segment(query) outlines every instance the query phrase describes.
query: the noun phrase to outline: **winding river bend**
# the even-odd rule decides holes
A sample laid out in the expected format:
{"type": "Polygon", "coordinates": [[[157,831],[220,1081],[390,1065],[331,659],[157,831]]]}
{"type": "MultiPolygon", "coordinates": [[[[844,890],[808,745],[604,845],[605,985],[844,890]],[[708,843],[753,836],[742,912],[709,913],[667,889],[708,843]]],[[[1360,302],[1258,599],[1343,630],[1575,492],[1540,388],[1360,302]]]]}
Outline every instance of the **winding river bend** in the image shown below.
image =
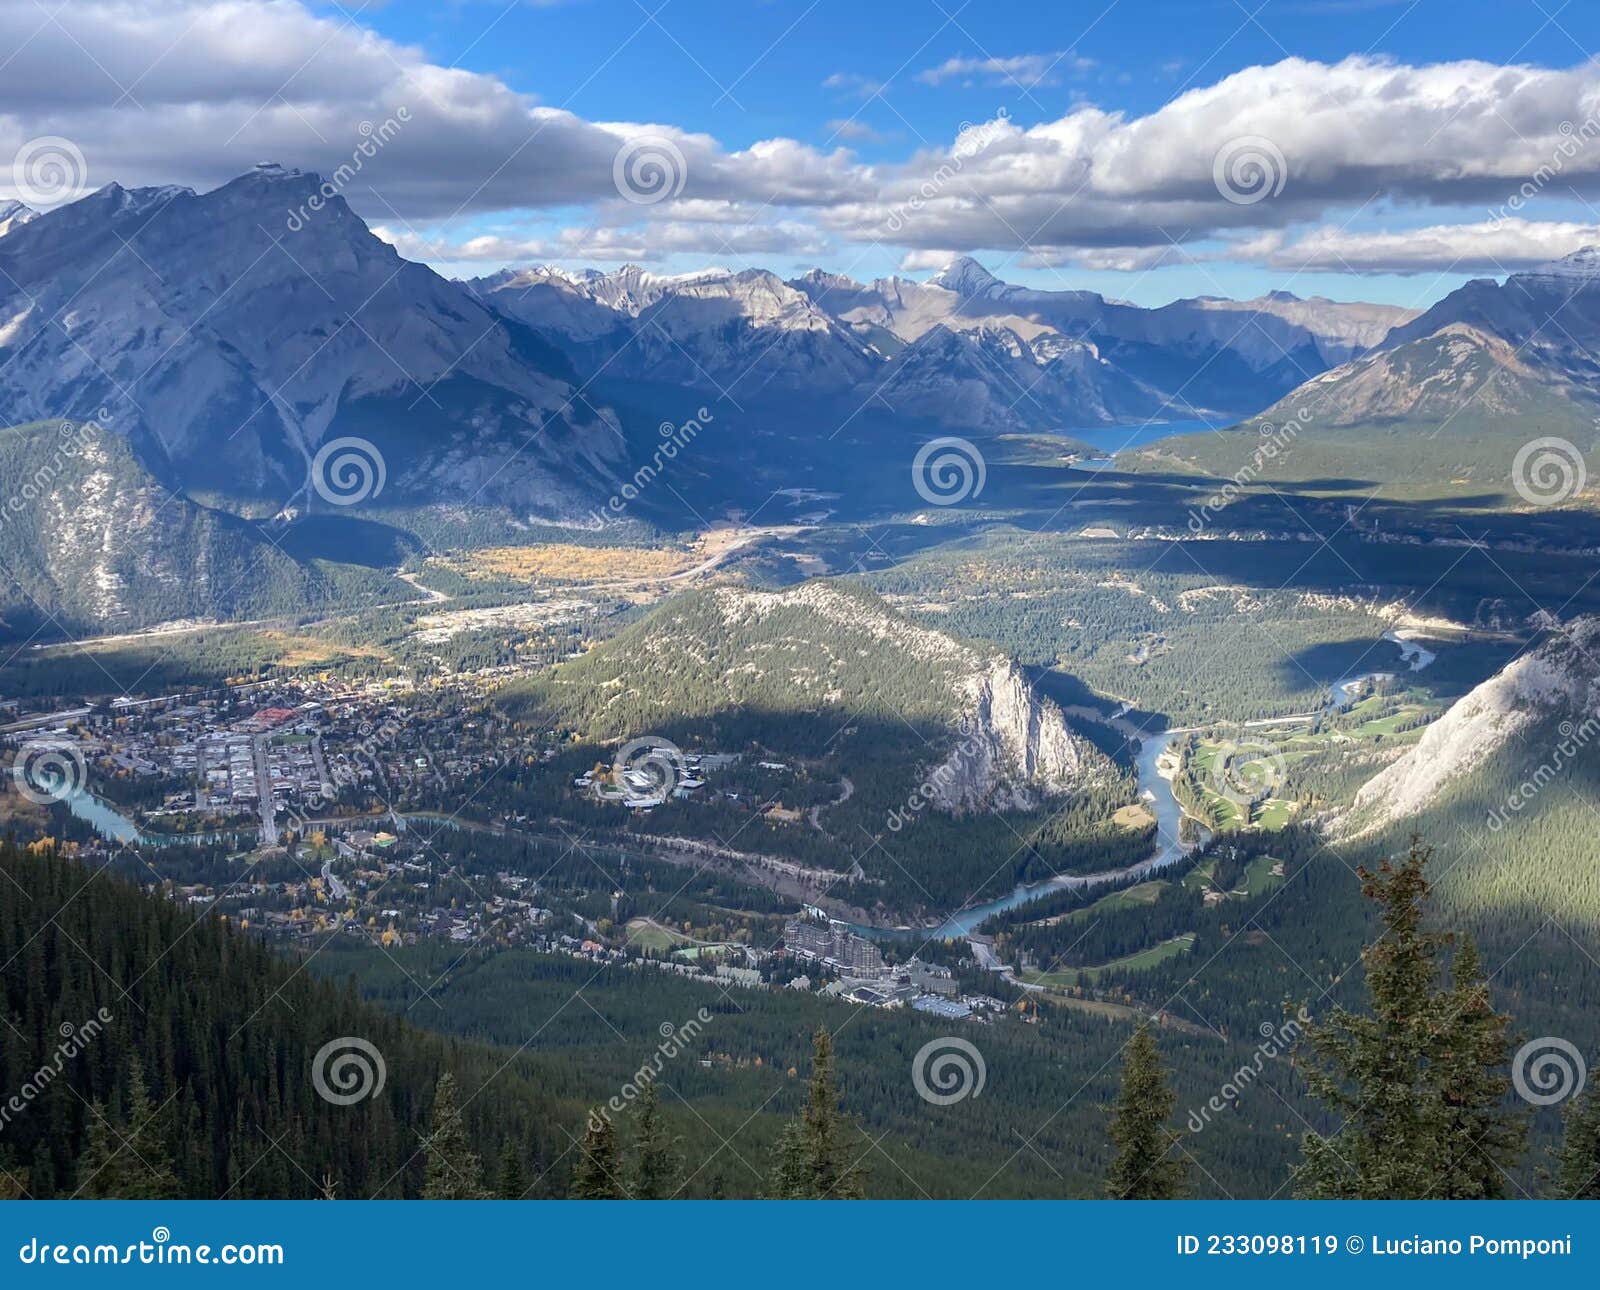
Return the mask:
{"type": "MultiPolygon", "coordinates": [[[[1160,760],[1174,738],[1198,728],[1186,727],[1153,734],[1143,732],[1121,712],[1103,721],[1139,743],[1135,763],[1138,797],[1156,818],[1157,850],[1131,866],[1087,874],[1070,874],[1016,887],[1008,896],[961,909],[940,923],[918,927],[849,924],[855,931],[875,939],[921,938],[966,939],[990,916],[1065,890],[1084,890],[1140,881],[1175,864],[1204,842],[1205,830],[1195,822],[1201,840],[1186,844],[1179,838],[1184,812],[1174,795],[1170,779],[1161,773],[1160,760]]],[[[220,834],[156,835],[145,832],[104,800],[87,791],[68,800],[69,809],[104,837],[125,843],[161,845],[223,841],[240,844],[252,835],[249,831],[220,834]]],[[[1368,682],[1394,674],[1375,671],[1343,678],[1330,685],[1325,711],[1342,711],[1353,705],[1368,682]]],[[[1395,640],[1412,671],[1422,670],[1435,656],[1410,642],[1395,640]]],[[[481,825],[452,818],[440,822],[500,832],[517,832],[493,825],[481,825]]],[[[1246,724],[1266,725],[1306,719],[1305,715],[1246,724]]],[[[403,820],[396,818],[396,827],[404,828],[403,820]]]]}
{"type": "MultiPolygon", "coordinates": [[[[965,939],[989,917],[1063,890],[1083,890],[1140,881],[1174,864],[1202,845],[1207,835],[1198,821],[1192,822],[1201,840],[1186,844],[1180,840],[1180,825],[1185,813],[1173,793],[1171,780],[1160,772],[1160,758],[1175,738],[1200,728],[1196,727],[1177,728],[1154,734],[1144,733],[1120,712],[1105,722],[1140,743],[1135,762],[1139,798],[1157,819],[1157,851],[1131,866],[1081,875],[1063,875],[1032,884],[1020,885],[1006,897],[962,909],[936,926],[887,928],[852,923],[853,930],[878,940],[917,936],[926,939],[965,939]]],[[[1373,671],[1340,678],[1329,686],[1324,712],[1342,712],[1354,705],[1370,682],[1391,677],[1393,672],[1373,671]]],[[[1384,638],[1399,647],[1411,671],[1419,671],[1434,660],[1435,654],[1390,632],[1384,638]]],[[[1252,726],[1304,721],[1314,713],[1245,724],[1252,726]]]]}

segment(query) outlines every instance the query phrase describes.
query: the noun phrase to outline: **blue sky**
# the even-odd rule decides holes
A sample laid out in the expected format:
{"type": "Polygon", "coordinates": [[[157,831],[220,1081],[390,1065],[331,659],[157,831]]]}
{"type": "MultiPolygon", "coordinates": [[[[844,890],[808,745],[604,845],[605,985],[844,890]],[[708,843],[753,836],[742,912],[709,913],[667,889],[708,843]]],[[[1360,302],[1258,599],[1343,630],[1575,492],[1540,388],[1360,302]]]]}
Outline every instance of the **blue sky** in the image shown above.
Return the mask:
{"type": "Polygon", "coordinates": [[[1190,294],[1252,295],[1271,289],[1410,304],[1429,302],[1469,277],[1513,272],[1600,238],[1600,6],[1559,0],[1126,0],[1020,5],[934,0],[464,0],[425,4],[407,0],[75,0],[72,5],[0,4],[0,153],[22,155],[41,138],[64,138],[81,157],[79,191],[107,182],[215,184],[265,158],[330,174],[354,159],[372,127],[388,119],[394,132],[339,192],[404,253],[464,275],[532,261],[609,268],[631,259],[668,273],[715,263],[792,273],[817,264],[858,277],[927,272],[954,254],[971,254],[1010,281],[1157,303],[1190,294]],[[618,167],[636,154],[664,161],[670,191],[641,197],[618,167]]]}
{"type": "MultiPolygon", "coordinates": [[[[1371,52],[1416,65],[1466,59],[1570,67],[1600,48],[1600,6],[1532,0],[1190,0],[1022,5],[931,0],[788,0],[732,4],[709,0],[582,0],[536,3],[469,0],[449,5],[394,3],[370,11],[370,25],[442,62],[498,76],[514,88],[594,120],[668,121],[737,148],[774,135],[851,148],[865,161],[889,162],[1003,109],[1020,124],[1047,120],[1085,102],[1138,117],[1235,71],[1295,56],[1327,62],[1371,52]],[[1037,82],[1035,69],[934,73],[953,60],[1011,60],[1038,55],[1050,70],[1037,82]]],[[[1186,294],[1255,294],[1279,286],[1286,275],[1272,268],[1225,266],[1163,268],[1144,275],[1077,269],[1072,284],[1153,304],[1186,294]]],[[[1295,291],[1409,303],[1441,293],[1474,275],[1469,272],[1404,276],[1306,272],[1294,282],[1295,291]]],[[[1429,211],[1400,209],[1373,216],[1375,225],[1429,223],[1429,211]]],[[[1058,276],[1009,264],[1004,277],[1043,286],[1061,286],[1058,276]]],[[[855,265],[854,276],[894,271],[893,256],[884,252],[855,265]]],[[[1549,196],[1551,218],[1586,218],[1580,206],[1549,196]]],[[[787,271],[809,266],[809,260],[773,258],[787,271]]],[[[665,268],[692,268],[693,255],[675,257],[665,268]]]]}

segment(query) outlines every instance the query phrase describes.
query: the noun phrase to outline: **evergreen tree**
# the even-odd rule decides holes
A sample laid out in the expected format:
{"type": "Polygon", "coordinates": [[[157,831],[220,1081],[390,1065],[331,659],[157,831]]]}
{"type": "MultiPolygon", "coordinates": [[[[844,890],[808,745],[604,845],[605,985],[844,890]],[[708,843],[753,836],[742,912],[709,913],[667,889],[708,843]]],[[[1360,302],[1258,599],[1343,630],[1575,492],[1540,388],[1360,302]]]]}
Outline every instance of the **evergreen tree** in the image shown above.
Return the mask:
{"type": "Polygon", "coordinates": [[[597,1108],[591,1111],[579,1153],[568,1195],[568,1199],[587,1200],[624,1199],[617,1137],[614,1125],[597,1108]]]}
{"type": "Polygon", "coordinates": [[[1561,1145],[1556,1154],[1556,1165],[1552,1181],[1555,1198],[1600,1200],[1600,1085],[1593,1084],[1568,1106],[1565,1116],[1565,1130],[1561,1145]]]}
{"type": "Polygon", "coordinates": [[[1498,1199],[1507,1196],[1508,1170],[1525,1146],[1526,1126],[1523,1116],[1505,1109],[1513,1082],[1504,1071],[1509,1043],[1509,1016],[1494,1011],[1474,941],[1462,936],[1451,966],[1452,987],[1437,1031],[1436,1076],[1441,1102],[1442,1177],[1433,1184],[1427,1195],[1440,1199],[1498,1199]]]}
{"type": "Polygon", "coordinates": [[[1512,1164],[1523,1140],[1521,1119],[1503,1109],[1508,1082],[1497,1071],[1507,1061],[1507,1017],[1493,1011],[1474,947],[1463,943],[1455,958],[1448,987],[1441,983],[1450,935],[1423,930],[1423,914],[1430,890],[1424,871],[1431,851],[1415,836],[1404,858],[1385,861],[1375,873],[1362,869],[1363,893],[1379,905],[1382,934],[1362,951],[1370,1016],[1337,1008],[1326,1022],[1308,1026],[1306,1036],[1315,1058],[1305,1071],[1308,1087],[1337,1117],[1341,1128],[1330,1138],[1308,1133],[1303,1143],[1305,1159],[1296,1172],[1296,1192],[1310,1198],[1406,1199],[1501,1195],[1501,1171],[1512,1164]]]}
{"type": "Polygon", "coordinates": [[[485,1199],[488,1194],[482,1186],[482,1168],[480,1159],[472,1150],[460,1109],[453,1075],[448,1070],[440,1075],[436,1087],[429,1132],[423,1141],[426,1158],[426,1176],[423,1193],[423,1199],[485,1199]]]}
{"type": "Polygon", "coordinates": [[[814,1037],[813,1066],[806,1104],[798,1120],[786,1128],[780,1138],[770,1190],[775,1199],[859,1199],[864,1197],[865,1172],[854,1160],[849,1139],[855,1127],[853,1120],[841,1112],[834,1080],[832,1039],[825,1028],[819,1028],[814,1037]]]}
{"type": "Polygon", "coordinates": [[[1168,1085],[1156,1042],[1147,1025],[1141,1025],[1126,1047],[1121,1091],[1112,1113],[1109,1134],[1116,1152],[1106,1179],[1106,1194],[1115,1199],[1176,1199],[1184,1194],[1187,1170],[1183,1159],[1175,1153],[1176,1134],[1166,1126],[1177,1097],[1168,1085]]]}
{"type": "Polygon", "coordinates": [[[803,1132],[801,1122],[797,1119],[787,1124],[781,1131],[775,1151],[773,1172],[769,1183],[768,1194],[770,1199],[804,1199],[810,1195],[805,1156],[803,1132]]]}
{"type": "Polygon", "coordinates": [[[91,1105],[88,1145],[78,1167],[78,1195],[93,1199],[166,1199],[178,1197],[179,1190],[165,1131],[165,1118],[151,1100],[140,1062],[136,1057],[129,1059],[125,1115],[115,1115],[97,1102],[91,1105]]]}
{"type": "Polygon", "coordinates": [[[647,1083],[634,1114],[634,1154],[631,1181],[632,1194],[635,1199],[651,1200],[668,1198],[676,1192],[681,1171],[676,1139],[670,1136],[662,1120],[657,1089],[653,1083],[647,1083]]]}
{"type": "Polygon", "coordinates": [[[503,1200],[522,1200],[528,1189],[523,1170],[521,1156],[514,1138],[508,1137],[503,1147],[498,1167],[497,1196],[503,1200]]]}

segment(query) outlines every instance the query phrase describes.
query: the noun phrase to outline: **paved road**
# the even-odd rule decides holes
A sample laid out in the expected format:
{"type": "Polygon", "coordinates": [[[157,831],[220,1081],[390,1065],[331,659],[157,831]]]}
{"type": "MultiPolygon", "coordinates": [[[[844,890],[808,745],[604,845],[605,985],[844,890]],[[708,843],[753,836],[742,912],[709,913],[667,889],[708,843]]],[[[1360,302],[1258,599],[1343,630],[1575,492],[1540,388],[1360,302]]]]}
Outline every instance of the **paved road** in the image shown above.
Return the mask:
{"type": "Polygon", "coordinates": [[[263,847],[277,845],[279,838],[267,753],[268,735],[256,735],[251,740],[256,773],[259,812],[261,823],[258,845],[263,847]]]}
{"type": "Polygon", "coordinates": [[[321,871],[321,875],[333,900],[344,900],[348,895],[349,889],[332,871],[332,857],[324,861],[321,871]]]}

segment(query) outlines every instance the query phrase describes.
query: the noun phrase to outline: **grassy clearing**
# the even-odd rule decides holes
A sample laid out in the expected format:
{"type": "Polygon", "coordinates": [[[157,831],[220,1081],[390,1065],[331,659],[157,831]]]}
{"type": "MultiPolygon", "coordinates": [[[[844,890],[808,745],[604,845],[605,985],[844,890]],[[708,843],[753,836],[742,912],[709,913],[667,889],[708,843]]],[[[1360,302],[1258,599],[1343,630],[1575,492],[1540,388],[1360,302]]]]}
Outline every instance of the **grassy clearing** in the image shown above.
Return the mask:
{"type": "Polygon", "coordinates": [[[640,917],[627,922],[627,944],[646,950],[664,953],[678,946],[689,943],[689,938],[648,918],[640,917]]]}
{"type": "Polygon", "coordinates": [[[1071,988],[1085,984],[1093,984],[1101,974],[1110,971],[1135,971],[1155,966],[1188,951],[1195,939],[1194,933],[1184,933],[1132,954],[1103,964],[1079,968],[1067,968],[1045,973],[1024,973],[1020,979],[1029,984],[1035,984],[1050,988],[1071,988]]]}

